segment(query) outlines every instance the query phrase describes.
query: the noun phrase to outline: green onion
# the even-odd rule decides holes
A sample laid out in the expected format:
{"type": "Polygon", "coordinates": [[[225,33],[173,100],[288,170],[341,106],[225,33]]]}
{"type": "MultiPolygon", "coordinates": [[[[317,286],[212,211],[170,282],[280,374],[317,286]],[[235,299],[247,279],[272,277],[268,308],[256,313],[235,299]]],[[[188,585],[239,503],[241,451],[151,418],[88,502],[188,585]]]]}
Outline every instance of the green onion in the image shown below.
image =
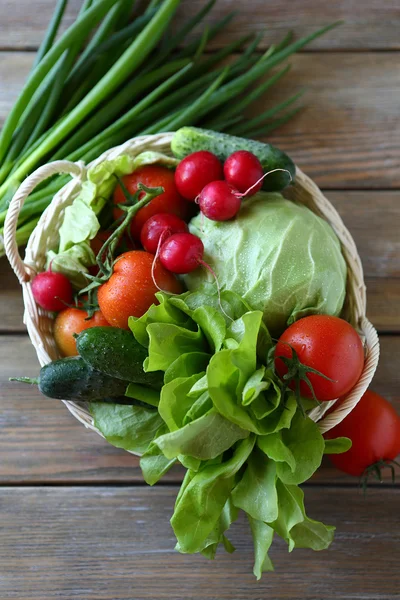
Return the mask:
{"type": "Polygon", "coordinates": [[[47,53],[52,46],[54,42],[58,29],[66,8],[68,0],[58,0],[57,4],[47,31],[45,36],[42,42],[36,55],[35,60],[33,64],[32,71],[33,71],[47,53]]]}
{"type": "Polygon", "coordinates": [[[100,0],[95,6],[91,8],[71,26],[51,49],[47,53],[31,74],[22,92],[6,120],[0,135],[0,161],[2,161],[5,155],[12,137],[14,129],[18,124],[19,119],[22,115],[29,100],[36,88],[41,82],[42,78],[48,73],[57,60],[75,41],[89,30],[91,25],[97,24],[110,8],[118,0],[100,0]]]}
{"type": "MultiPolygon", "coordinates": [[[[181,0],[151,0],[144,11],[136,10],[133,22],[131,16],[134,0],[84,0],[75,22],[57,39],[58,30],[68,0],[58,0],[54,13],[36,58],[35,64],[19,97],[5,122],[0,135],[0,237],[9,202],[22,180],[41,164],[56,159],[84,160],[87,164],[109,149],[139,134],[160,132],[195,123],[223,131],[238,132],[242,135],[262,135],[285,122],[300,109],[287,110],[279,119],[274,116],[291,105],[298,98],[297,94],[250,119],[244,120],[244,110],[263,95],[287,73],[287,67],[260,81],[270,70],[313,39],[329,30],[332,25],[293,43],[291,32],[275,47],[271,46],[261,57],[258,50],[262,35],[241,37],[216,52],[207,55],[207,45],[237,14],[231,12],[184,45],[186,38],[215,5],[215,0],[210,0],[176,32],[168,27],[181,0]],[[228,68],[221,65],[222,61],[245,47],[228,68]]],[[[20,213],[17,234],[18,244],[26,243],[40,216],[55,194],[70,178],[64,175],[54,177],[42,184],[30,195],[20,213]]]]}

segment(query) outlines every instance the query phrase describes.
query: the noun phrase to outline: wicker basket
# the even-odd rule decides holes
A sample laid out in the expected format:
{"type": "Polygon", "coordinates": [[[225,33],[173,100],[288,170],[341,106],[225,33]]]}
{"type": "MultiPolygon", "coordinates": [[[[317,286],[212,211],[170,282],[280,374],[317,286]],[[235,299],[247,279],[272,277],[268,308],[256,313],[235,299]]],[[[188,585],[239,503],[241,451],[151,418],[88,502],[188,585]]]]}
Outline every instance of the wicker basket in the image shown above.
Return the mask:
{"type": "MultiPolygon", "coordinates": [[[[29,335],[37,353],[40,364],[43,365],[58,357],[57,349],[52,335],[53,316],[36,305],[33,297],[30,283],[34,275],[45,269],[46,253],[49,248],[57,247],[59,226],[62,222],[65,208],[70,205],[77,195],[86,176],[86,169],[83,163],[73,163],[66,161],[57,161],[41,167],[25,180],[16,193],[10,205],[4,229],[4,241],[7,256],[22,286],[25,310],[24,319],[29,335]],[[28,242],[24,261],[20,258],[15,238],[18,215],[26,198],[38,184],[56,173],[70,173],[74,178],[56,194],[52,202],[41,217],[28,242]]],[[[363,372],[357,384],[337,410],[333,409],[324,417],[325,413],[336,401],[326,402],[309,413],[312,419],[319,422],[320,429],[323,433],[336,425],[352,410],[368,387],[376,369],[379,357],[379,341],[376,331],[366,317],[366,291],[363,279],[362,267],[355,244],[337,212],[315,184],[297,168],[296,184],[285,192],[285,196],[305,205],[315,213],[330,223],[339,238],[348,269],[347,292],[343,315],[359,332],[365,343],[365,363],[363,372]]],[[[170,145],[172,133],[161,134],[138,137],[106,152],[89,166],[96,165],[107,159],[114,159],[120,155],[128,153],[134,156],[146,150],[153,150],[171,154],[170,145]]],[[[84,404],[65,401],[66,406],[76,418],[86,426],[100,433],[94,426],[91,415],[84,404]]]]}

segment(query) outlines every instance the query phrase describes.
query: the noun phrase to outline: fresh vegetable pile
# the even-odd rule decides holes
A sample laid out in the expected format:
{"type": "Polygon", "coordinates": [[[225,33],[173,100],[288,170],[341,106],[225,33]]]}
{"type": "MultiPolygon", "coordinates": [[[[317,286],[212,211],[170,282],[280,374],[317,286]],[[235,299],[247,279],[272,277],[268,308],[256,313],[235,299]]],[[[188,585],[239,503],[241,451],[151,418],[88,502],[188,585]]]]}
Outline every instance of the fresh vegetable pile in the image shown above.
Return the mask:
{"type": "Polygon", "coordinates": [[[36,275],[31,288],[39,306],[57,312],[53,333],[62,358],[43,367],[36,382],[45,396],[89,403],[95,426],[110,443],[139,455],[144,478],[152,486],[178,461],[186,471],[171,520],[179,551],[214,558],[219,544],[231,553],[234,549],[226,533],[241,511],[246,514],[254,542],[254,576],[273,568],[268,553],[275,533],[286,541],[290,551],[296,548],[327,549],[333,538],[334,527],[312,520],[305,512],[302,484],[319,468],[324,453],[334,455],[334,461],[341,469],[357,475],[380,469],[400,452],[400,419],[385,400],[367,393],[350,416],[323,438],[317,425],[307,414],[321,403],[343,397],[357,384],[364,367],[363,341],[353,327],[340,317],[345,297],[346,266],[337,237],[329,225],[307,208],[284,198],[280,192],[296,178],[294,164],[284,153],[268,145],[207,130],[185,127],[176,132],[171,145],[173,157],[147,151],[136,157],[125,155],[92,167],[78,197],[66,208],[58,246],[47,253],[47,272],[36,275]],[[364,421],[368,436],[360,434],[364,421]],[[370,424],[365,411],[375,415],[370,424]]]}
{"type": "MultiPolygon", "coordinates": [[[[211,0],[177,30],[171,31],[172,21],[181,0],[154,0],[140,4],[146,8],[140,13],[134,0],[84,0],[76,20],[61,36],[56,35],[69,0],[58,0],[55,12],[26,83],[4,124],[0,134],[0,255],[4,254],[2,240],[3,228],[9,202],[22,181],[41,164],[58,159],[82,160],[88,163],[109,149],[135,136],[174,130],[184,125],[200,123],[214,129],[242,135],[261,135],[285,122],[300,109],[292,106],[300,94],[283,101],[251,119],[244,120],[243,110],[279,81],[289,67],[284,68],[265,79],[266,73],[305,45],[334,26],[329,26],[294,42],[290,33],[278,45],[270,47],[267,52],[259,53],[262,36],[244,36],[213,54],[204,53],[208,44],[236,15],[231,13],[182,47],[186,39],[212,8],[216,0],[211,0]],[[239,50],[245,51],[227,66],[222,61],[239,50]]],[[[55,178],[32,194],[20,213],[17,232],[17,244],[25,243],[57,190],[61,189],[68,179],[63,176],[55,178]]]]}

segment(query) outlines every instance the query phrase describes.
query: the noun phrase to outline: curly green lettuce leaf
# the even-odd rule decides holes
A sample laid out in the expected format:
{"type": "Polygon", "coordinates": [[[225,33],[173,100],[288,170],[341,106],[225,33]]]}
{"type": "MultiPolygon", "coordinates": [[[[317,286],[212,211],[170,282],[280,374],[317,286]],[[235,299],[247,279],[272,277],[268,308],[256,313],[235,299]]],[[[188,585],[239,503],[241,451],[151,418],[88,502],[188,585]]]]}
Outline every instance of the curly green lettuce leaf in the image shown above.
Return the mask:
{"type": "Polygon", "coordinates": [[[294,472],[296,468],[296,461],[294,456],[290,449],[285,444],[282,439],[282,430],[268,435],[259,436],[257,439],[257,446],[265,453],[267,457],[278,463],[283,462],[288,465],[292,472],[294,472]]]}
{"type": "Polygon", "coordinates": [[[162,419],[157,410],[151,407],[124,405],[98,402],[90,404],[90,411],[93,417],[95,426],[112,445],[134,453],[142,454],[146,452],[150,444],[156,436],[163,423],[162,419]]]}
{"type": "Polygon", "coordinates": [[[295,462],[294,471],[286,461],[281,461],[277,463],[277,474],[283,483],[292,485],[302,483],[310,478],[321,464],[325,445],[324,440],[320,432],[317,424],[308,417],[304,417],[299,409],[292,420],[290,428],[284,429],[281,432],[282,441],[292,454],[295,462]]]}
{"type": "Polygon", "coordinates": [[[145,482],[149,485],[153,485],[158,482],[165,473],[176,463],[175,459],[170,460],[165,457],[159,448],[156,443],[157,438],[165,434],[168,430],[167,426],[163,424],[156,433],[154,440],[149,445],[147,449],[141,457],[140,461],[140,465],[145,482]]]}
{"type": "Polygon", "coordinates": [[[179,377],[164,385],[161,391],[160,401],[158,409],[159,413],[163,420],[167,425],[170,431],[175,431],[179,429],[183,426],[184,420],[187,413],[193,405],[194,399],[190,394],[192,387],[204,376],[203,372],[187,377],[179,377]]]}
{"type": "MultiPolygon", "coordinates": [[[[194,400],[192,405],[187,412],[183,420],[183,426],[196,420],[207,413],[212,410],[213,404],[211,399],[207,391],[204,391],[194,400]]],[[[193,397],[193,390],[199,381],[191,389],[188,395],[193,397]]]]}
{"type": "Polygon", "coordinates": [[[180,355],[173,361],[165,371],[164,382],[168,383],[179,377],[188,377],[200,372],[205,372],[210,359],[210,354],[203,352],[191,352],[180,355]]]}
{"type": "Polygon", "coordinates": [[[278,498],[276,488],[276,465],[274,461],[266,459],[261,451],[255,448],[247,461],[247,467],[241,479],[232,492],[232,498],[234,505],[247,513],[252,519],[264,522],[274,521],[278,516],[278,498]]]}
{"type": "Polygon", "coordinates": [[[347,451],[351,448],[352,444],[351,438],[343,437],[339,437],[334,439],[325,439],[324,441],[325,443],[324,454],[339,454],[343,453],[347,451]]]}
{"type": "Polygon", "coordinates": [[[223,417],[213,409],[206,414],[174,431],[157,438],[155,442],[162,451],[166,458],[172,459],[181,455],[186,455],[203,460],[209,460],[217,457],[230,448],[238,441],[247,437],[249,433],[223,417]]]}
{"type": "Polygon", "coordinates": [[[306,515],[304,505],[304,493],[297,485],[286,485],[278,479],[277,482],[278,504],[278,518],[273,522],[268,523],[276,533],[288,543],[290,552],[296,547],[308,547],[317,550],[325,549],[329,546],[333,539],[335,527],[331,526],[327,526],[322,523],[309,519],[306,515]]]}
{"type": "Polygon", "coordinates": [[[140,459],[140,465],[145,482],[149,485],[155,485],[172,467],[176,463],[176,459],[167,459],[156,444],[151,443],[149,447],[140,459]]]}
{"type": "Polygon", "coordinates": [[[158,304],[153,304],[142,317],[138,317],[130,316],[128,324],[137,341],[142,345],[147,348],[149,347],[149,336],[147,330],[148,325],[153,323],[164,324],[171,324],[183,327],[193,331],[198,330],[194,322],[186,314],[174,307],[169,296],[161,292],[157,292],[156,297],[158,304]]]}
{"type": "Polygon", "coordinates": [[[248,517],[252,535],[254,547],[254,565],[253,572],[258,581],[260,580],[263,572],[271,571],[275,570],[269,557],[268,553],[272,543],[274,535],[274,531],[270,526],[263,522],[252,518],[251,516],[247,515],[248,517]]]}
{"type": "Polygon", "coordinates": [[[199,327],[196,331],[191,331],[185,328],[173,324],[153,323],[147,326],[147,331],[149,338],[149,355],[144,362],[144,369],[146,372],[159,370],[166,371],[174,361],[183,354],[194,352],[202,352],[207,350],[207,345],[205,337],[199,327]]]}
{"type": "Polygon", "coordinates": [[[85,275],[88,271],[89,267],[95,263],[95,256],[88,242],[82,242],[72,246],[60,254],[55,253],[54,251],[48,251],[47,258],[46,268],[49,268],[50,264],[53,271],[62,273],[69,279],[74,288],[81,289],[89,282],[85,275]]]}
{"type": "Polygon", "coordinates": [[[235,484],[235,475],[243,465],[252,451],[255,441],[254,436],[250,436],[238,443],[230,460],[217,464],[207,465],[194,475],[190,475],[176,501],[174,513],[171,519],[171,523],[178,542],[177,548],[183,553],[190,553],[201,552],[207,545],[207,539],[218,523],[225,505],[235,484]]]}
{"type": "Polygon", "coordinates": [[[250,404],[243,405],[243,396],[244,390],[249,391],[254,384],[255,379],[259,380],[259,373],[256,377],[250,369],[253,365],[254,355],[250,355],[248,347],[242,351],[240,346],[234,350],[223,350],[213,356],[207,370],[208,391],[217,410],[226,418],[241,427],[259,435],[264,435],[281,429],[290,427],[291,420],[296,412],[297,404],[293,394],[289,394],[285,399],[285,403],[281,402],[281,394],[280,389],[269,382],[268,395],[260,389],[257,395],[250,404]]]}
{"type": "Polygon", "coordinates": [[[233,504],[229,497],[225,504],[220,517],[216,525],[205,541],[203,550],[200,552],[207,558],[214,559],[219,545],[222,543],[225,549],[228,553],[232,553],[236,550],[227,538],[225,534],[233,522],[237,520],[239,511],[233,504]]]}

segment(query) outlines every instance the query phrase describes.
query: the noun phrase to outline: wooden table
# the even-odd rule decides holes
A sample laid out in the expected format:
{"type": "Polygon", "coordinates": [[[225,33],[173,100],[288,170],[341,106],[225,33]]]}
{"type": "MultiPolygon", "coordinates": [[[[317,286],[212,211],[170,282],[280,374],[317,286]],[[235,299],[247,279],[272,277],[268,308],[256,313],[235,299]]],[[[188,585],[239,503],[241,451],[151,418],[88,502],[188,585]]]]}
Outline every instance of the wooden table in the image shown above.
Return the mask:
{"type": "MultiPolygon", "coordinates": [[[[337,536],[330,550],[319,554],[299,549],[289,556],[283,543],[276,543],[271,554],[277,569],[257,583],[253,577],[251,540],[242,520],[235,529],[234,541],[238,551],[231,557],[221,554],[215,562],[175,553],[169,521],[181,475],[178,469],[153,489],[143,485],[137,459],[111,446],[76,422],[61,403],[45,400],[35,389],[7,381],[10,375],[36,375],[39,366],[22,324],[22,302],[17,282],[3,258],[0,263],[1,342],[0,347],[0,599],[130,600],[153,599],[303,599],[392,600],[400,597],[400,489],[387,481],[363,498],[356,481],[324,466],[306,487],[309,514],[337,526],[337,536]]],[[[240,4],[240,14],[212,46],[214,50],[246,32],[265,31],[265,44],[276,41],[291,27],[299,36],[335,19],[344,19],[346,23],[290,60],[293,69],[266,104],[306,87],[305,110],[270,140],[289,152],[300,167],[318,183],[339,210],[356,241],[363,261],[368,292],[368,313],[381,335],[382,357],[373,387],[400,408],[400,193],[400,8],[398,0],[333,1],[305,0],[249,0],[240,4]]],[[[0,0],[0,125],[22,85],[54,4],[53,0],[0,0]]],[[[219,0],[211,20],[238,6],[233,0],[219,0]]],[[[180,15],[189,15],[204,3],[200,0],[185,0],[180,15]]],[[[69,21],[73,18],[80,1],[72,0],[69,21]]]]}

